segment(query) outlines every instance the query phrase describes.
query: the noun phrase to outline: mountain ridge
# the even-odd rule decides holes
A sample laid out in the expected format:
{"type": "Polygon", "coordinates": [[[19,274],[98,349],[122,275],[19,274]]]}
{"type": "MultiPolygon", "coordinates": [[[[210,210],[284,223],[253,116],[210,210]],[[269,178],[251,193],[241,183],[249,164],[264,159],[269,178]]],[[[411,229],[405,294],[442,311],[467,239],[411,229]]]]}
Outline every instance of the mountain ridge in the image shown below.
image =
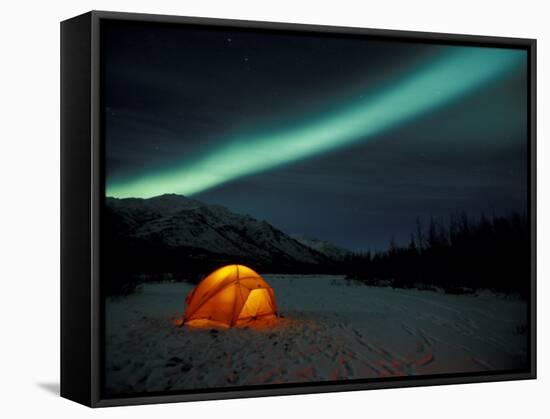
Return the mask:
{"type": "Polygon", "coordinates": [[[317,244],[326,242],[316,241],[317,249],[285,233],[264,220],[259,220],[249,215],[238,214],[220,205],[212,205],[177,194],[167,194],[149,198],[120,198],[106,197],[106,203],[115,240],[136,243],[141,247],[165,246],[171,249],[181,249],[182,260],[189,258],[185,253],[187,248],[194,258],[204,259],[210,258],[224,260],[249,260],[257,264],[272,267],[283,266],[329,265],[338,259],[334,251],[337,247],[328,243],[325,249],[317,244]]]}

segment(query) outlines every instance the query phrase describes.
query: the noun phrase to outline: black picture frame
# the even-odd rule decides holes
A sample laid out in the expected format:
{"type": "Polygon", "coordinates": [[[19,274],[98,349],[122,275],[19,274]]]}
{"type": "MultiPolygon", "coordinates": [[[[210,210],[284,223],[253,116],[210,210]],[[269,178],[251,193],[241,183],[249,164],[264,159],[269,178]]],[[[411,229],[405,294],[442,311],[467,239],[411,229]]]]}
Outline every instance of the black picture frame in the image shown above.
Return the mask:
{"type": "Polygon", "coordinates": [[[113,406],[203,400],[315,393],[512,380],[535,379],[536,373],[536,39],[527,39],[325,26],[141,14],[98,11],[93,11],[61,22],[61,396],[91,407],[113,406]],[[530,217],[531,292],[529,306],[530,326],[528,330],[530,361],[528,370],[515,372],[462,374],[315,383],[272,385],[182,392],[175,394],[151,394],[120,398],[106,398],[102,393],[102,309],[100,296],[101,254],[100,228],[102,219],[101,209],[104,199],[104,166],[101,117],[101,25],[103,20],[119,20],[181,25],[193,25],[361,36],[404,41],[517,48],[526,50],[528,54],[528,113],[529,182],[528,213],[530,217]]]}

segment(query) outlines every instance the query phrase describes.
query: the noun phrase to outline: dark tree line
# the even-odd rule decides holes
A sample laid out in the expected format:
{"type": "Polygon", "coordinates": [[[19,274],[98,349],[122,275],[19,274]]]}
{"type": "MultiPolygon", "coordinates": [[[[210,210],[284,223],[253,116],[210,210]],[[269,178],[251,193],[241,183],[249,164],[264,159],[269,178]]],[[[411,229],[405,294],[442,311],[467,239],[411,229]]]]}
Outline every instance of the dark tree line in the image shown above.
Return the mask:
{"type": "Polygon", "coordinates": [[[341,268],[338,263],[327,258],[325,263],[312,264],[300,263],[273,253],[269,259],[261,260],[252,257],[213,253],[201,248],[185,246],[171,246],[164,244],[160,237],[146,240],[134,237],[129,234],[134,226],[125,222],[120,215],[107,208],[104,214],[101,238],[102,279],[101,288],[104,296],[118,296],[132,294],[142,283],[168,280],[177,281],[184,281],[196,284],[205,276],[216,269],[228,264],[242,264],[250,266],[259,272],[294,274],[341,273],[341,268]]]}
{"type": "Polygon", "coordinates": [[[451,217],[448,223],[437,222],[433,218],[426,227],[418,221],[416,231],[411,237],[408,245],[398,247],[392,239],[388,251],[352,255],[345,260],[347,278],[356,280],[369,284],[384,284],[402,288],[441,288],[449,293],[463,293],[472,292],[478,289],[489,289],[501,292],[518,294],[524,297],[528,296],[530,284],[530,230],[528,217],[516,213],[506,216],[498,216],[488,217],[484,215],[477,219],[470,218],[464,214],[451,217]]]}
{"type": "Polygon", "coordinates": [[[162,243],[122,237],[112,237],[107,229],[103,246],[103,261],[102,288],[105,295],[116,296],[132,294],[140,284],[166,280],[177,281],[184,281],[194,284],[216,269],[229,264],[242,264],[253,267],[259,272],[294,274],[309,274],[335,272],[334,264],[329,265],[313,264],[301,264],[274,257],[272,261],[263,262],[244,256],[228,255],[208,252],[203,249],[182,246],[178,247],[168,246],[162,243]]]}
{"type": "Polygon", "coordinates": [[[141,283],[155,281],[174,280],[195,283],[215,269],[226,264],[239,263],[254,267],[259,272],[298,274],[313,274],[318,273],[345,274],[348,279],[371,285],[388,285],[401,288],[441,288],[450,293],[472,292],[478,289],[491,289],[502,292],[519,294],[524,297],[528,296],[530,279],[530,229],[527,217],[515,213],[508,216],[481,217],[476,219],[463,215],[451,217],[446,224],[432,219],[426,226],[419,222],[407,245],[398,245],[392,240],[387,251],[372,253],[352,254],[344,259],[315,264],[301,264],[273,256],[269,262],[228,255],[210,253],[202,249],[186,247],[173,247],[165,245],[159,240],[145,240],[129,237],[126,233],[126,227],[114,213],[106,212],[104,220],[104,228],[102,234],[102,292],[106,295],[124,295],[134,292],[141,283]]]}

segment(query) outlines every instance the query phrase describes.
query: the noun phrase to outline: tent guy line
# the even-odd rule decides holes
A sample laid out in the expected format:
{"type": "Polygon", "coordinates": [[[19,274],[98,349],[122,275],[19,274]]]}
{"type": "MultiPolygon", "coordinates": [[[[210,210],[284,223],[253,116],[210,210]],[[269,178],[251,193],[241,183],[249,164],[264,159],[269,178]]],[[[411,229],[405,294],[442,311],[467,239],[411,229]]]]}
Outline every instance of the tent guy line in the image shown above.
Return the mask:
{"type": "Polygon", "coordinates": [[[245,176],[269,170],[310,157],[362,142],[374,139],[376,135],[399,126],[438,108],[459,99],[488,82],[497,81],[522,65],[527,58],[524,51],[477,47],[453,47],[452,51],[444,53],[410,70],[407,76],[395,81],[392,86],[358,100],[342,104],[333,112],[325,116],[307,120],[292,128],[239,136],[221,140],[219,148],[201,155],[186,156],[186,161],[179,166],[161,169],[121,181],[107,180],[106,195],[119,198],[133,197],[146,198],[167,193],[178,193],[190,196],[245,176]]]}

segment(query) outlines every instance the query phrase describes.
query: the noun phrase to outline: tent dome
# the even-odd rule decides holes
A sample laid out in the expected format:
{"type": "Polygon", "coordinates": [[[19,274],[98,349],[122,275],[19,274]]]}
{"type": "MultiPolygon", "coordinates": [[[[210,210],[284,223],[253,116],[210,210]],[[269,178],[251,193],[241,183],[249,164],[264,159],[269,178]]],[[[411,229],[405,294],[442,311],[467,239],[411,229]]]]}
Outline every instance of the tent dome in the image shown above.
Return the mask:
{"type": "Polygon", "coordinates": [[[183,323],[192,326],[215,326],[230,327],[238,325],[242,325],[254,320],[276,317],[276,308],[274,291],[264,279],[252,269],[242,265],[228,265],[214,271],[203,279],[187,296],[185,300],[186,306],[183,323]]]}

